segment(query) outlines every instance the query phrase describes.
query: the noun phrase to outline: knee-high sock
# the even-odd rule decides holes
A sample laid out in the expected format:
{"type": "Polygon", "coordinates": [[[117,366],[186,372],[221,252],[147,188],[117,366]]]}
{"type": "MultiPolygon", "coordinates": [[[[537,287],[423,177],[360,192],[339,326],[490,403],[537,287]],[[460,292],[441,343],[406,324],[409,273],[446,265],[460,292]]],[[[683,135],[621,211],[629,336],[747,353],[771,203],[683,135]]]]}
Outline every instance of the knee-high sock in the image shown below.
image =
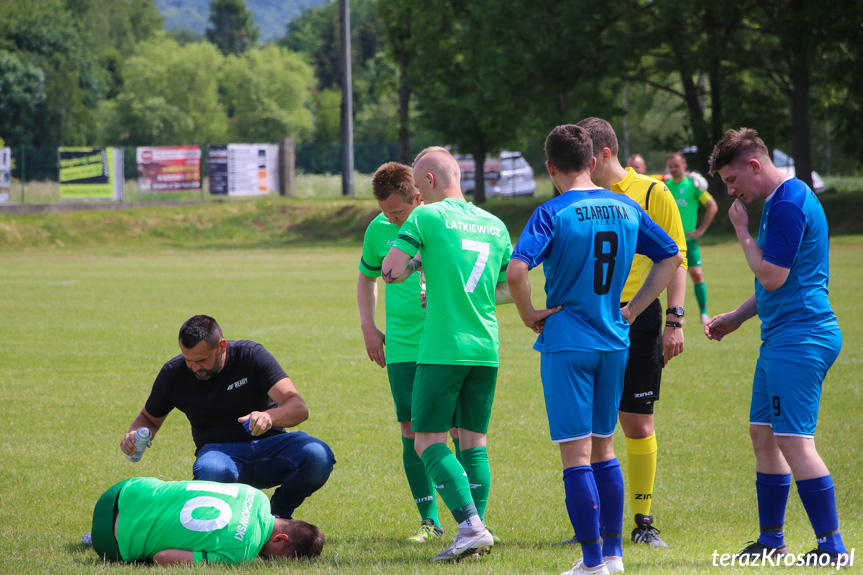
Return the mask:
{"type": "Polygon", "coordinates": [[[452,439],[454,446],[454,453],[456,457],[460,464],[462,461],[462,457],[460,447],[460,439],[457,437],[452,439]]]}
{"type": "Polygon", "coordinates": [[[487,447],[477,447],[461,451],[461,463],[467,475],[473,500],[480,518],[484,523],[486,510],[491,484],[491,475],[487,451],[487,447]]]}
{"type": "Polygon", "coordinates": [[[699,307],[701,313],[707,313],[707,290],[706,283],[702,282],[703,283],[694,284],[694,290],[699,307]]]}
{"type": "Polygon", "coordinates": [[[614,458],[609,460],[592,464],[592,468],[600,503],[599,517],[600,535],[602,539],[602,556],[622,556],[622,539],[624,504],[624,483],[618,460],[614,458]]]}
{"type": "Polygon", "coordinates": [[[656,472],[657,450],[656,434],[647,438],[639,439],[626,438],[627,466],[627,475],[628,479],[632,514],[650,515],[650,511],[656,472]]]}
{"type": "Polygon", "coordinates": [[[424,450],[421,458],[436,488],[458,524],[478,513],[472,498],[468,481],[463,468],[454,455],[444,443],[438,443],[430,446],[424,450]]]}
{"type": "Polygon", "coordinates": [[[839,523],[835,497],[834,485],[830,475],[796,482],[798,493],[815,532],[819,548],[830,553],[838,553],[846,551],[839,529],[839,523]]]}
{"type": "Polygon", "coordinates": [[[403,447],[403,465],[412,495],[422,519],[432,519],[436,525],[440,526],[436,502],[435,489],[422,461],[416,453],[413,439],[402,437],[403,447]]]}
{"type": "Polygon", "coordinates": [[[577,539],[582,547],[584,566],[593,567],[603,563],[601,541],[599,531],[600,503],[592,468],[586,465],[568,468],[564,470],[563,477],[566,496],[566,503],[567,511],[577,539]]]}
{"type": "Polygon", "coordinates": [[[779,547],[784,545],[784,530],[785,514],[791,483],[791,474],[775,474],[757,473],[756,484],[760,531],[758,542],[769,547],[779,547]]]}

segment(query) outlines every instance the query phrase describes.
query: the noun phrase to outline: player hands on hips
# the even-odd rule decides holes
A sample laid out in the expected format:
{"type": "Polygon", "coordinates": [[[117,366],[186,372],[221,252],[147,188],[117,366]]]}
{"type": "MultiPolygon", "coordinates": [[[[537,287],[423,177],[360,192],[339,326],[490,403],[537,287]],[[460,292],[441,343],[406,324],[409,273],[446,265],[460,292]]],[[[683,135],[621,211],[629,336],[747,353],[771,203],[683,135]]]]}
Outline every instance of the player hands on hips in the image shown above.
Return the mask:
{"type": "Polygon", "coordinates": [[[629,325],[666,287],[683,259],[674,241],[630,198],[596,186],[590,179],[596,161],[590,134],[578,125],[557,126],[546,138],[547,171],[561,195],[538,207],[531,217],[514,250],[507,274],[509,289],[523,323],[539,335],[534,348],[541,352],[540,372],[552,439],[560,447],[567,510],[583,556],[567,574],[623,572],[622,545],[624,497],[623,477],[612,447],[629,345],[629,325]],[[620,307],[620,296],[636,251],[655,261],[643,285],[624,307],[620,307]],[[546,277],[546,310],[533,309],[528,271],[541,263],[546,277]]]}

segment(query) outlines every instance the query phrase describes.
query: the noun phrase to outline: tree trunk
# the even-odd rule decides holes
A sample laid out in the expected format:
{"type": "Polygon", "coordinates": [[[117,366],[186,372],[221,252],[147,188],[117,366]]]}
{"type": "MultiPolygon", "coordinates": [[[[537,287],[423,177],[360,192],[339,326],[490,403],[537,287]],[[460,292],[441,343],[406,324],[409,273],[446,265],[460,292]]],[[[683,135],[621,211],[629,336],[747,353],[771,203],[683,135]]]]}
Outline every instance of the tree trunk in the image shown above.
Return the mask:
{"type": "Polygon", "coordinates": [[[485,180],[484,165],[487,153],[486,147],[482,138],[479,138],[473,152],[475,169],[474,170],[475,184],[473,196],[473,200],[475,204],[482,204],[486,202],[485,185],[485,180]]]}
{"type": "Polygon", "coordinates": [[[406,45],[411,33],[409,31],[405,38],[401,38],[398,55],[399,63],[399,86],[398,90],[399,108],[399,128],[398,132],[399,146],[399,159],[403,164],[412,165],[412,160],[410,146],[410,98],[412,90],[409,83],[408,72],[410,61],[410,55],[406,45]]]}
{"type": "MultiPolygon", "coordinates": [[[[791,60],[791,91],[790,95],[792,138],[792,154],[795,164],[796,176],[812,188],[811,137],[810,133],[809,102],[811,74],[809,66],[809,55],[810,49],[808,31],[804,22],[799,22],[795,25],[796,33],[792,35],[790,44],[791,60]]],[[[791,0],[792,13],[801,14],[804,8],[804,0],[791,0]]]]}

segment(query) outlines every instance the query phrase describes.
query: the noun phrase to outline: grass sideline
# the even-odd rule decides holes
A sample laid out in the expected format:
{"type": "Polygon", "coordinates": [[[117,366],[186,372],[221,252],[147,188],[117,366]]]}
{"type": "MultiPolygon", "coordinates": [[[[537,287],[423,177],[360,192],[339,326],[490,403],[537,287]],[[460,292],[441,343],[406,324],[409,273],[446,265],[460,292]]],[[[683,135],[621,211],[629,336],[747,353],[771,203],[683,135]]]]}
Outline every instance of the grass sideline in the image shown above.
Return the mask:
{"type": "MultiPolygon", "coordinates": [[[[11,251],[18,253],[46,249],[63,252],[112,250],[117,253],[146,252],[150,250],[192,249],[196,250],[251,249],[328,244],[352,244],[361,241],[367,224],[380,212],[367,185],[358,184],[356,198],[343,198],[333,190],[333,176],[304,176],[303,185],[317,190],[314,197],[291,198],[269,197],[159,206],[143,204],[119,211],[92,210],[63,213],[17,215],[0,213],[0,252],[11,251]]],[[[845,235],[863,235],[863,193],[843,192],[820,195],[834,237],[845,235]]],[[[520,233],[536,206],[552,197],[549,178],[539,178],[536,197],[492,198],[481,206],[502,219],[514,237],[520,233]]],[[[734,232],[726,213],[732,198],[719,197],[720,211],[707,233],[700,239],[701,245],[715,245],[735,240],[734,232]]],[[[756,226],[762,209],[760,204],[749,206],[751,229],[756,226]]]]}
{"type": "MultiPolygon", "coordinates": [[[[488,520],[505,540],[489,557],[455,566],[430,566],[427,560],[445,546],[444,542],[414,547],[401,541],[419,524],[400,465],[400,445],[385,373],[366,359],[354,296],[359,246],[202,249],[152,243],[123,256],[122,245],[82,250],[48,248],[0,251],[0,376],[5,383],[0,390],[0,486],[0,573],[155,573],[146,565],[104,565],[76,542],[89,528],[94,501],[110,484],[131,476],[189,479],[194,451],[185,417],[174,412],[141,463],[131,464],[119,453],[118,442],[143,403],[161,363],[177,353],[175,335],[182,321],[194,313],[208,313],[219,319],[229,339],[251,338],[266,345],[283,364],[311,407],[311,419],[300,428],[331,443],[339,463],[328,485],[301,507],[297,516],[322,526],[329,538],[322,557],[309,565],[257,561],[241,569],[250,573],[370,574],[377,573],[558,573],[569,568],[580,552],[556,543],[572,534],[565,512],[558,452],[549,441],[532,333],[522,326],[513,307],[500,307],[502,364],[489,437],[493,478],[488,520]]],[[[686,324],[687,351],[666,370],[657,415],[660,461],[653,511],[670,549],[660,550],[624,545],[627,573],[746,573],[749,569],[712,567],[712,552],[732,553],[757,536],[753,457],[746,432],[750,382],[760,339],[756,320],[722,343],[707,342],[695,321],[686,324]]],[[[831,299],[842,326],[846,344],[824,387],[817,445],[836,480],[841,525],[848,548],[860,548],[863,541],[863,469],[854,440],[863,436],[860,378],[863,359],[863,314],[857,300],[863,277],[859,257],[863,237],[836,238],[831,251],[831,299]]],[[[706,246],[703,251],[712,312],[726,311],[752,293],[752,279],[737,245],[706,246]]],[[[791,552],[802,553],[814,546],[812,532],[793,488],[785,527],[791,552]]],[[[440,504],[447,537],[454,535],[454,523],[440,504]]],[[[213,567],[207,573],[235,573],[236,569],[213,567]]],[[[619,431],[615,441],[624,466],[623,445],[619,431]]],[[[163,572],[200,572],[199,568],[173,568],[163,572]]]]}

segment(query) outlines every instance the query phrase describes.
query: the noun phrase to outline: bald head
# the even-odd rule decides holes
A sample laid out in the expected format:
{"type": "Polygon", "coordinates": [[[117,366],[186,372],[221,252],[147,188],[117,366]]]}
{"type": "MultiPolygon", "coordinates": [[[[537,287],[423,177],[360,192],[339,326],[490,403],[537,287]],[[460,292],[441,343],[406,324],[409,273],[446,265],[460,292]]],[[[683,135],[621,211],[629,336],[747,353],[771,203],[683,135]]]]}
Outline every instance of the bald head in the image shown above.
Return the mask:
{"type": "Polygon", "coordinates": [[[420,152],[414,162],[413,171],[415,182],[425,203],[432,203],[451,197],[463,199],[460,186],[461,172],[457,161],[447,149],[440,147],[430,147],[420,152]]]}

